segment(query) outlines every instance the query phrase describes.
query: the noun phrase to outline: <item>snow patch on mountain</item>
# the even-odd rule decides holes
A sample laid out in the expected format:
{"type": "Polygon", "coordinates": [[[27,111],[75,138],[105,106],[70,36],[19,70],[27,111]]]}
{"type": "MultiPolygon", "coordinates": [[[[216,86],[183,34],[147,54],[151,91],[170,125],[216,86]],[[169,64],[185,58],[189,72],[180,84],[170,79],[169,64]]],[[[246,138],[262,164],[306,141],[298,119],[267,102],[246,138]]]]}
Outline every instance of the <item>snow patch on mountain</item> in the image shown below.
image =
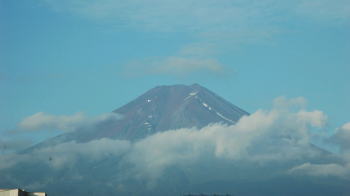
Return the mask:
{"type": "Polygon", "coordinates": [[[192,97],[197,95],[198,93],[198,91],[194,92],[189,93],[189,95],[188,96],[183,99],[186,100],[192,97]]]}
{"type": "Polygon", "coordinates": [[[232,123],[236,123],[235,122],[228,118],[222,115],[221,113],[217,112],[215,113],[223,119],[232,123]]]}

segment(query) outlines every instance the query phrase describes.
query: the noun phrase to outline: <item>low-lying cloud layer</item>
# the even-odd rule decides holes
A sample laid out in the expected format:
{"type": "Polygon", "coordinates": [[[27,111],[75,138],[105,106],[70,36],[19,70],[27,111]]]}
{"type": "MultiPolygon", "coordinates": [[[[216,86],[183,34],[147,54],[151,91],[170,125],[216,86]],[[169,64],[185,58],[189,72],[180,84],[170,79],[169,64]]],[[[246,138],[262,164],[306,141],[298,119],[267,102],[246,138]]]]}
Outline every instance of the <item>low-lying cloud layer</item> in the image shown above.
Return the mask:
{"type": "Polygon", "coordinates": [[[231,126],[227,126],[219,124],[210,125],[200,130],[192,129],[182,129],[165,132],[154,135],[134,144],[132,151],[127,155],[128,159],[136,165],[140,172],[146,172],[146,175],[161,175],[161,172],[168,167],[182,165],[200,163],[203,158],[220,159],[239,161],[255,162],[260,164],[264,164],[272,162],[286,162],[296,160],[311,159],[322,156],[323,151],[311,145],[311,136],[310,131],[314,128],[319,128],[325,123],[326,117],[321,111],[308,111],[302,110],[295,112],[274,109],[270,111],[259,110],[249,116],[245,116],[235,125],[231,126]]]}
{"type": "MultiPolygon", "coordinates": [[[[259,110],[248,116],[243,116],[237,124],[230,126],[219,124],[212,124],[199,130],[194,128],[188,129],[171,130],[153,135],[135,142],[116,140],[105,138],[84,143],[79,143],[72,141],[55,145],[37,148],[25,154],[7,154],[0,157],[1,169],[10,168],[19,163],[34,162],[41,162],[56,170],[74,166],[82,158],[86,161],[97,161],[113,157],[119,160],[119,164],[128,166],[127,174],[137,178],[157,180],[167,169],[172,167],[185,168],[196,166],[208,161],[222,160],[233,163],[237,162],[249,164],[266,165],[289,163],[299,163],[284,169],[283,173],[289,175],[326,176],[336,176],[344,178],[350,178],[350,150],[349,123],[342,126],[333,137],[332,141],[341,147],[341,154],[333,155],[311,144],[313,133],[322,131],[328,117],[322,112],[317,110],[309,111],[304,108],[305,100],[301,98],[292,99],[278,98],[275,102],[275,106],[270,110],[259,110]],[[334,161],[324,158],[329,156],[337,157],[334,161]],[[321,162],[311,162],[314,160],[324,160],[321,162]]],[[[61,117],[62,123],[73,122],[61,117]]],[[[55,121],[48,120],[57,124],[61,124],[55,121]]],[[[33,116],[35,117],[44,115],[43,114],[33,116]]],[[[32,127],[41,127],[37,125],[32,127]]]]}

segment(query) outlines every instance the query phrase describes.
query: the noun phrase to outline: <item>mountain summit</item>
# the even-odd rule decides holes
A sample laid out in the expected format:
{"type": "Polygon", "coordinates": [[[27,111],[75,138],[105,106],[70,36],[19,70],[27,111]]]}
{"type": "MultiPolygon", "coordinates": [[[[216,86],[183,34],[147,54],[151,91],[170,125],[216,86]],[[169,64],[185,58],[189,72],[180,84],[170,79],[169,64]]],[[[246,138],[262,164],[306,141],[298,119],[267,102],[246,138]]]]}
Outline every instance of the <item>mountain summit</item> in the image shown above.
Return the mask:
{"type": "Polygon", "coordinates": [[[183,128],[201,128],[213,123],[219,123],[231,125],[236,123],[241,117],[249,113],[232,104],[205,88],[197,84],[191,85],[181,85],[159,86],[151,89],[127,104],[113,111],[121,117],[117,119],[107,119],[93,126],[82,127],[75,131],[63,134],[43,142],[38,146],[57,144],[70,141],[86,142],[102,138],[107,138],[131,140],[137,140],[148,136],[158,132],[183,128]]]}
{"type": "Polygon", "coordinates": [[[122,117],[118,124],[113,131],[115,135],[119,138],[128,139],[132,139],[141,138],[155,133],[174,129],[195,127],[200,128],[212,123],[222,123],[231,125],[235,123],[244,115],[248,115],[247,112],[232,104],[205,88],[197,84],[191,85],[181,85],[159,86],[148,91],[129,103],[113,111],[114,112],[120,114],[122,117]]]}

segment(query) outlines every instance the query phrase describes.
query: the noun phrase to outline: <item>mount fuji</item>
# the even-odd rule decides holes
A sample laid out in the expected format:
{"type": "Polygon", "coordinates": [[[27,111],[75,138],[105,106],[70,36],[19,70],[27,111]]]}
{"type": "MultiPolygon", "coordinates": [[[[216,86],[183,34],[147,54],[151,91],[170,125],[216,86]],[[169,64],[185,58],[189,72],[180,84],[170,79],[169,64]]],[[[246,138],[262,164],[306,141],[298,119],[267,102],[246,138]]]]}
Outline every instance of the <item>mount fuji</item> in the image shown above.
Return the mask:
{"type": "Polygon", "coordinates": [[[345,195],[350,192],[348,180],[334,177],[320,178],[292,175],[288,172],[302,169],[312,163],[335,167],[333,163],[342,164],[342,160],[308,143],[303,143],[296,132],[299,128],[296,124],[301,123],[301,132],[306,128],[301,120],[293,121],[298,115],[291,115],[284,121],[272,123],[277,114],[260,112],[251,114],[225,100],[211,91],[197,84],[192,85],[180,85],[158,86],[149,90],[132,101],[114,110],[106,116],[98,120],[80,125],[75,129],[44,141],[18,153],[0,157],[0,173],[0,187],[18,187],[31,191],[42,190],[53,196],[108,195],[187,195],[206,192],[210,195],[247,195],[251,196],[270,195],[324,195],[345,195]],[[256,121],[257,114],[264,119],[256,121]],[[253,124],[252,131],[246,128],[253,124]]]}
{"type": "Polygon", "coordinates": [[[229,125],[234,125],[243,115],[249,115],[249,113],[225,100],[211,91],[197,84],[191,85],[180,85],[158,86],[149,90],[134,100],[117,109],[112,112],[117,115],[119,119],[107,119],[99,123],[92,128],[84,126],[73,132],[67,133],[48,140],[38,146],[54,144],[71,141],[86,142],[103,138],[107,138],[136,141],[156,133],[183,128],[195,128],[199,129],[210,124],[219,123],[229,125]]]}

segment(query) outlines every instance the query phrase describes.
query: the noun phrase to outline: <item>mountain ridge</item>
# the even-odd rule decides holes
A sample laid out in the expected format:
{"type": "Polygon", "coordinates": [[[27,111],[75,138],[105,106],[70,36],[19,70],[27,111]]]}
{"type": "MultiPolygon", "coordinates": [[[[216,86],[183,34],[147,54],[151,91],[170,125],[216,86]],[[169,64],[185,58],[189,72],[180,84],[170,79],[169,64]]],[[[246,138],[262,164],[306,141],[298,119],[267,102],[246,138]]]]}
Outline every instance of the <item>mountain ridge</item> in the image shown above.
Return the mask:
{"type": "Polygon", "coordinates": [[[138,123],[139,127],[134,127],[127,129],[132,132],[124,136],[129,139],[135,136],[139,138],[155,133],[173,129],[197,127],[200,128],[212,123],[222,123],[231,125],[235,123],[243,116],[249,113],[232,104],[199,84],[194,84],[192,85],[166,85],[154,87],[127,104],[113,111],[114,112],[122,115],[124,119],[121,120],[121,124],[138,123]],[[133,131],[130,129],[145,129],[146,133],[144,134],[140,134],[133,131]]]}
{"type": "Polygon", "coordinates": [[[128,103],[112,111],[114,113],[122,117],[117,119],[113,118],[109,118],[97,123],[93,126],[83,126],[74,131],[65,133],[44,141],[28,149],[32,149],[73,141],[80,142],[87,142],[98,139],[106,138],[135,141],[159,132],[184,128],[201,128],[211,124],[218,123],[230,125],[235,124],[243,115],[249,115],[249,113],[234,105],[213,92],[202,86],[196,83],[191,85],[175,84],[177,85],[165,85],[157,86],[147,91],[128,103]]]}

